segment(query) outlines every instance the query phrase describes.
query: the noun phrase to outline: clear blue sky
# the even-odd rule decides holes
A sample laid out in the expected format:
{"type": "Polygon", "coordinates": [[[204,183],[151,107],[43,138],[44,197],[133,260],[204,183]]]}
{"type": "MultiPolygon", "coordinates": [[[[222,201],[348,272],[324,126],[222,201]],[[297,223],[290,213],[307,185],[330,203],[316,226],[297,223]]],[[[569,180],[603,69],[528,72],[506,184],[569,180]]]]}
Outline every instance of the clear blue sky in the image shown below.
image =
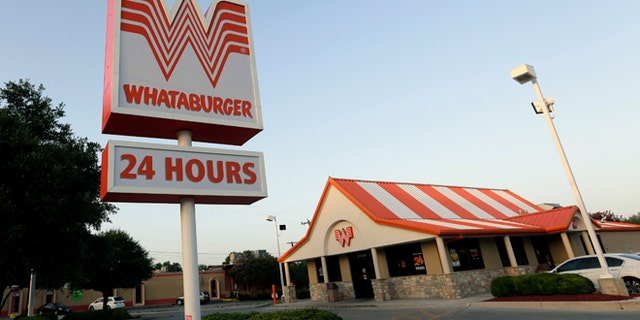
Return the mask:
{"type": "MultiPolygon", "coordinates": [[[[241,147],[206,145],[213,147],[264,152],[269,197],[249,206],[197,205],[199,264],[220,264],[231,250],[263,249],[277,255],[273,224],[263,218],[270,213],[288,227],[281,237],[282,252],[306,233],[302,220],[311,219],[328,177],[383,180],[509,189],[534,203],[551,202],[572,206],[576,201],[543,116],[534,114],[529,103],[537,98],[531,85],[518,85],[509,75],[510,69],[524,63],[535,66],[544,95],[556,99],[555,124],[589,212],[608,210],[627,217],[640,211],[640,77],[640,1],[276,1],[249,1],[265,130],[241,147]]],[[[110,139],[135,140],[131,138],[101,135],[101,108],[107,1],[46,1],[25,0],[0,3],[0,83],[25,78],[46,87],[46,94],[56,102],[65,102],[66,117],[76,135],[104,144],[110,139]]],[[[117,204],[120,210],[104,228],[121,228],[141,243],[157,261],[181,262],[179,205],[141,204],[117,204]]],[[[156,143],[176,144],[171,140],[134,139],[156,143]]],[[[200,0],[201,8],[211,2],[200,0]]]]}

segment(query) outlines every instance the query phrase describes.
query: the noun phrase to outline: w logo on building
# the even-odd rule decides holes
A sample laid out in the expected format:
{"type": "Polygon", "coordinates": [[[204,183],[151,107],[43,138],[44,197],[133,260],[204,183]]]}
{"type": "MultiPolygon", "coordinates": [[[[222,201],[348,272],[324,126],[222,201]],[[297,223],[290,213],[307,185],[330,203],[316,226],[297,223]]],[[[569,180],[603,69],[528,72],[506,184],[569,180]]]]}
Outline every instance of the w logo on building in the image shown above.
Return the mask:
{"type": "Polygon", "coordinates": [[[145,39],[164,77],[168,81],[181,59],[186,48],[191,47],[195,53],[198,61],[214,89],[221,75],[227,60],[232,53],[250,55],[250,48],[247,21],[247,14],[244,6],[236,3],[222,1],[209,8],[203,17],[193,0],[175,0],[180,2],[179,6],[172,16],[168,16],[163,4],[164,0],[122,0],[121,7],[121,31],[140,35],[145,39]]]}
{"type": "Polygon", "coordinates": [[[350,242],[353,237],[354,237],[353,229],[350,225],[349,227],[334,230],[335,238],[341,245],[343,248],[345,245],[350,246],[350,242]]]}

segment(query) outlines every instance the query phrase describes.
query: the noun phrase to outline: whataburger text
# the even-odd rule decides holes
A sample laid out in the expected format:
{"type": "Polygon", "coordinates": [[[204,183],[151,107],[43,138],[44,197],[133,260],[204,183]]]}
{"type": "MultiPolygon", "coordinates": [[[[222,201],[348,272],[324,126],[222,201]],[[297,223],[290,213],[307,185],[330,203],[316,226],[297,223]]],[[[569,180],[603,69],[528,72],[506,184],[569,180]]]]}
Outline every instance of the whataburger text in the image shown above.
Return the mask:
{"type": "Polygon", "coordinates": [[[213,113],[219,115],[232,116],[248,118],[254,118],[251,101],[239,99],[225,98],[201,94],[191,93],[187,93],[176,90],[172,90],[132,84],[124,84],[123,89],[125,96],[126,102],[130,104],[164,107],[171,109],[182,109],[195,112],[213,113]]]}

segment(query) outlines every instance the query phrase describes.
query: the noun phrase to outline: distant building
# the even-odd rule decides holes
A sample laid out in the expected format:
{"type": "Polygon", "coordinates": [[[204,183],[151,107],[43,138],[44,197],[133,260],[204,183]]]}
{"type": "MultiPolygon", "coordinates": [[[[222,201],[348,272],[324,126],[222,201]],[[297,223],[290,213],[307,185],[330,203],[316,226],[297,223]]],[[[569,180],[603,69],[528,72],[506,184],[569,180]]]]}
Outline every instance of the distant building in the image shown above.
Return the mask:
{"type": "MultiPolygon", "coordinates": [[[[176,298],[183,295],[183,272],[168,272],[166,273],[154,273],[151,278],[135,288],[118,288],[113,290],[112,295],[124,297],[126,307],[150,305],[164,305],[176,303],[176,298]]],[[[74,296],[69,289],[53,290],[37,289],[34,296],[34,309],[48,302],[57,302],[65,304],[75,311],[88,311],[88,305],[97,298],[103,296],[100,292],[89,290],[81,290],[82,294],[74,296]]],[[[232,279],[228,274],[228,269],[219,268],[213,271],[199,272],[199,291],[209,291],[212,300],[225,298],[230,296],[231,292],[236,290],[232,279]]],[[[2,293],[3,297],[8,297],[5,305],[0,312],[0,317],[7,318],[11,313],[15,316],[27,314],[29,287],[11,292],[6,288],[2,293]]]]}

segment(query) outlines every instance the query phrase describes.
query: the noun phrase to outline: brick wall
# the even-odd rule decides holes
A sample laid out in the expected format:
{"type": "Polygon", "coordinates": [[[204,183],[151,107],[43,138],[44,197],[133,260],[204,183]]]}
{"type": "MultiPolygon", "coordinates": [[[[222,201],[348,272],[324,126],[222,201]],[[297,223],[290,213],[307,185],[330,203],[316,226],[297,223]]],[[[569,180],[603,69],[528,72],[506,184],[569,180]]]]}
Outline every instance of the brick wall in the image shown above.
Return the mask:
{"type": "MultiPolygon", "coordinates": [[[[476,270],[456,272],[449,274],[420,275],[412,276],[394,277],[383,279],[373,279],[372,283],[375,299],[379,301],[397,299],[461,299],[468,296],[483,293],[490,292],[490,285],[492,280],[500,276],[528,274],[535,272],[536,266],[520,266],[504,268],[476,270]]],[[[321,283],[310,285],[311,301],[329,302],[329,296],[327,284],[321,283]]],[[[355,294],[352,282],[334,282],[338,285],[339,299],[344,300],[355,299],[355,294]]]]}

